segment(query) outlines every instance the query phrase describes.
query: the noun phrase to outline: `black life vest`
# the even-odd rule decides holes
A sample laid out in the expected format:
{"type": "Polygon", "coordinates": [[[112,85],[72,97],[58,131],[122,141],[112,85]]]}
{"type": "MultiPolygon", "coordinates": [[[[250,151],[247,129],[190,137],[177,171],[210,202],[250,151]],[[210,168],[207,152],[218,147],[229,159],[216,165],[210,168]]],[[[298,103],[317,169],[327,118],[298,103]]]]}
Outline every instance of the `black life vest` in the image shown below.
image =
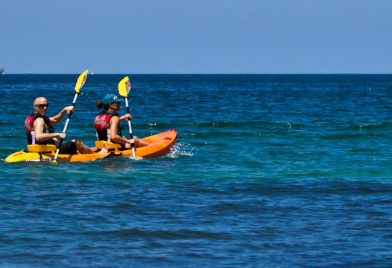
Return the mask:
{"type": "Polygon", "coordinates": [[[28,115],[26,119],[24,124],[26,133],[27,141],[28,144],[46,144],[50,143],[50,141],[42,142],[37,142],[35,138],[34,125],[34,121],[38,118],[43,118],[43,119],[45,123],[44,132],[47,133],[52,133],[54,132],[54,128],[52,125],[49,117],[35,114],[34,113],[29,115],[28,115]]]}
{"type": "MultiPolygon", "coordinates": [[[[101,111],[95,118],[94,125],[95,130],[96,128],[97,138],[99,140],[110,141],[109,135],[108,133],[110,126],[110,121],[113,116],[118,116],[119,118],[119,113],[109,113],[105,111],[101,111]]],[[[121,137],[121,128],[118,129],[118,133],[121,137]]]]}

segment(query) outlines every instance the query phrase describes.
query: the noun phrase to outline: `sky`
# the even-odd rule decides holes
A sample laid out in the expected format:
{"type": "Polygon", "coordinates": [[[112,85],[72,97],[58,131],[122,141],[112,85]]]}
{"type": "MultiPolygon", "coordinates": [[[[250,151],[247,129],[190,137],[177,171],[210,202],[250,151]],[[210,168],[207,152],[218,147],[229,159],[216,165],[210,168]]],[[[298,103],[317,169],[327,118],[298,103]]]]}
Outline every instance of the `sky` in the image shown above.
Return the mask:
{"type": "Polygon", "coordinates": [[[392,1],[388,0],[137,0],[0,0],[0,67],[4,67],[7,73],[79,73],[88,68],[90,72],[101,73],[157,74],[219,74],[338,73],[392,73],[392,1]]]}

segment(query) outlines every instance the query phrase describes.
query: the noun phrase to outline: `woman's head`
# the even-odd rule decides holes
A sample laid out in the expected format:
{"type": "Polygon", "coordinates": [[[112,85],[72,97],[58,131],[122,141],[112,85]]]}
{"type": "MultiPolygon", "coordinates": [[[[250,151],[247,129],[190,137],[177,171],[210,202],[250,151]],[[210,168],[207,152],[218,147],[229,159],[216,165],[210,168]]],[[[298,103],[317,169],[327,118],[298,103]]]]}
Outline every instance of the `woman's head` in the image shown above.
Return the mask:
{"type": "Polygon", "coordinates": [[[125,101],[123,99],[118,97],[117,95],[111,94],[106,94],[102,101],[103,101],[104,104],[121,103],[125,101]]]}
{"type": "Polygon", "coordinates": [[[124,103],[123,99],[122,99],[117,96],[113,94],[106,94],[102,100],[97,102],[96,105],[97,108],[101,109],[108,110],[109,108],[115,111],[119,110],[121,106],[120,105],[123,101],[124,103]]]}

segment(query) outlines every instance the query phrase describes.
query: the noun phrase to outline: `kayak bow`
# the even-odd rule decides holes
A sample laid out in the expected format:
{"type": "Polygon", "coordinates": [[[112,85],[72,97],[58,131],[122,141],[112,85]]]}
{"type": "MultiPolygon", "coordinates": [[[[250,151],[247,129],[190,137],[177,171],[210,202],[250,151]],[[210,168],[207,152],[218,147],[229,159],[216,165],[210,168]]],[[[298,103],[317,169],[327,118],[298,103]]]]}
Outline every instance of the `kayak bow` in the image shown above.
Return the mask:
{"type": "MultiPolygon", "coordinates": [[[[150,144],[147,146],[135,148],[135,156],[138,157],[149,158],[153,158],[161,156],[169,152],[171,147],[174,143],[176,139],[177,135],[177,131],[173,129],[139,139],[150,144]]],[[[117,144],[109,142],[103,141],[96,141],[96,148],[101,149],[104,143],[110,151],[113,151],[113,155],[120,156],[134,157],[132,148],[128,149],[123,149],[117,144]]]]}

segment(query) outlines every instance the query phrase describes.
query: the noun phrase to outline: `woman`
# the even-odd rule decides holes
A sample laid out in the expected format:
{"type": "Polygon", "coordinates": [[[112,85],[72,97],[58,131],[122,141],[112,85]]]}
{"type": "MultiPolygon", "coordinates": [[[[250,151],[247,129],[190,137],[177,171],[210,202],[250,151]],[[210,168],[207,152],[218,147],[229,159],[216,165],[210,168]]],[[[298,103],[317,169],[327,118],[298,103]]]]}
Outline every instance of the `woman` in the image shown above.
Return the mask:
{"type": "MultiPolygon", "coordinates": [[[[103,140],[108,141],[119,144],[124,148],[131,148],[132,139],[128,139],[121,134],[120,121],[123,120],[131,120],[131,116],[129,113],[120,117],[118,113],[121,107],[121,103],[124,101],[113,94],[106,94],[103,100],[97,102],[96,107],[103,110],[95,118],[94,126],[96,130],[98,140],[103,140]]],[[[133,139],[136,147],[141,147],[146,146],[149,144],[134,137],[133,139]]]]}

